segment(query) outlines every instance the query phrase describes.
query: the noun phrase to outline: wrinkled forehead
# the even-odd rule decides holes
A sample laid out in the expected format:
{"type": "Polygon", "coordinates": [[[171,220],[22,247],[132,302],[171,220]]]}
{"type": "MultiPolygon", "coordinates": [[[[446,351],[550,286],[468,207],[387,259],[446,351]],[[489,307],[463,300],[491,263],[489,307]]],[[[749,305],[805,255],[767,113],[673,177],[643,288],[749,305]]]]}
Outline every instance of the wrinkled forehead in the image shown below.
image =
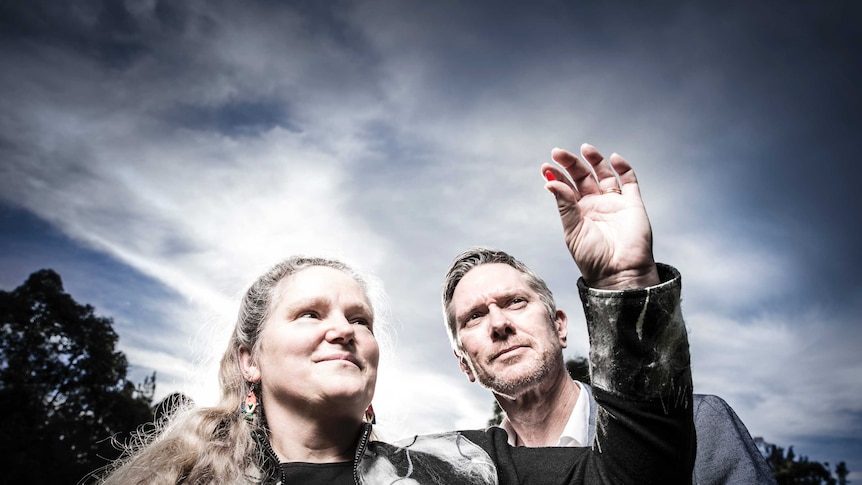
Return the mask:
{"type": "Polygon", "coordinates": [[[495,299],[517,293],[528,293],[532,295],[538,295],[531,286],[527,275],[506,263],[487,263],[475,267],[466,273],[456,286],[453,292],[451,304],[451,311],[456,315],[461,312],[495,299]]]}

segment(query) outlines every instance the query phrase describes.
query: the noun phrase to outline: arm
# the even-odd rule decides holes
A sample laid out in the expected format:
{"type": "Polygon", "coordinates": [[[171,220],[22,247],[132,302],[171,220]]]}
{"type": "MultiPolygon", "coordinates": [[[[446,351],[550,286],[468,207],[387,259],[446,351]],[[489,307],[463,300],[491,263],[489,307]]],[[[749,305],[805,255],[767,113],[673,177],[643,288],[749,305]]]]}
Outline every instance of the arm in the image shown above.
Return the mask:
{"type": "Polygon", "coordinates": [[[665,483],[684,483],[690,480],[695,451],[691,396],[692,388],[687,335],[680,308],[681,279],[677,271],[671,267],[655,264],[652,252],[652,233],[634,170],[626,160],[614,153],[608,161],[591,145],[585,144],[580,147],[583,161],[568,151],[554,148],[551,158],[564,170],[547,163],[542,165],[542,171],[548,181],[545,186],[555,197],[567,246],[582,274],[578,287],[584,307],[590,339],[591,378],[597,403],[597,434],[592,447],[607,454],[600,463],[598,470],[620,482],[642,481],[643,477],[663,476],[665,483]],[[635,403],[660,403],[662,409],[653,414],[622,415],[630,411],[625,405],[635,403]],[[645,454],[631,451],[631,446],[653,442],[645,454]],[[674,425],[663,420],[681,420],[674,425]],[[625,423],[628,429],[613,429],[625,423]]]}
{"type": "Polygon", "coordinates": [[[731,407],[720,397],[712,395],[694,395],[694,416],[698,437],[697,455],[695,467],[694,483],[705,484],[745,483],[750,484],[776,484],[775,479],[768,465],[753,441],[747,429],[731,407]]]}

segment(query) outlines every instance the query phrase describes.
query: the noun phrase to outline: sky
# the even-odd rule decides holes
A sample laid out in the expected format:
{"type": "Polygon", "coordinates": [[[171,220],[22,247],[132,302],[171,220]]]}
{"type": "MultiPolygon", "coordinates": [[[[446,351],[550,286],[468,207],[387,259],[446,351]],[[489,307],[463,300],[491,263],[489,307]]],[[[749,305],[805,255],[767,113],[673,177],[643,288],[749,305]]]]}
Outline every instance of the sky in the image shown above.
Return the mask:
{"type": "Polygon", "coordinates": [[[242,290],[270,265],[297,252],[339,257],[380,278],[390,299],[391,343],[384,352],[374,404],[382,430],[390,436],[484,426],[492,412],[492,396],[461,374],[446,337],[440,303],[441,280],[453,257],[468,246],[485,245],[509,251],[543,276],[570,317],[568,357],[586,355],[589,346],[575,282],[580,275],[565,247],[555,204],[538,169],[556,146],[574,150],[587,141],[604,153],[620,152],[635,168],[653,229],[655,258],[682,271],[683,309],[689,331],[695,392],[719,395],[732,405],[751,433],[817,461],[844,462],[862,479],[862,307],[859,166],[855,144],[862,127],[862,8],[849,1],[678,2],[446,1],[94,1],[13,1],[0,4],[0,289],[12,290],[39,268],[55,268],[71,295],[112,319],[135,382],[156,371],[158,398],[179,390],[205,406],[217,398],[215,363],[225,346],[242,290]]]}

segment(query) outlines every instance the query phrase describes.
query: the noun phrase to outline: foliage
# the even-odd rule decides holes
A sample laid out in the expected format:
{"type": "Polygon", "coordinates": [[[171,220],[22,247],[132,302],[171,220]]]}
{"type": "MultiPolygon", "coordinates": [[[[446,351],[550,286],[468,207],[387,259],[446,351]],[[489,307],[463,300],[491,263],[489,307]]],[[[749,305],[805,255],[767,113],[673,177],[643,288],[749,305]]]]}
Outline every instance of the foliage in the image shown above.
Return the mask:
{"type": "Polygon", "coordinates": [[[0,291],[0,406],[4,411],[0,417],[0,453],[7,462],[16,466],[5,467],[5,483],[74,483],[119,455],[113,440],[125,440],[140,424],[152,420],[151,406],[155,385],[155,373],[138,386],[126,379],[127,361],[123,353],[114,349],[118,338],[112,327],[112,319],[95,315],[93,306],[77,304],[64,290],[60,276],[52,270],[44,269],[32,274],[21,286],[10,292],[0,291]]]}
{"type": "Polygon", "coordinates": [[[850,483],[846,478],[849,473],[845,462],[839,462],[835,469],[835,476],[831,473],[828,462],[822,462],[810,461],[804,456],[797,457],[791,445],[786,451],[782,447],[763,441],[760,437],[755,440],[771,469],[779,485],[813,484],[818,485],[843,485],[850,483]]]}
{"type": "Polygon", "coordinates": [[[499,404],[495,399],[493,405],[492,417],[488,420],[487,425],[489,427],[498,425],[502,422],[503,416],[504,418],[502,409],[499,404]]]}
{"type": "Polygon", "coordinates": [[[578,357],[567,360],[565,363],[567,371],[572,378],[586,384],[590,384],[589,363],[586,357],[578,357]]]}

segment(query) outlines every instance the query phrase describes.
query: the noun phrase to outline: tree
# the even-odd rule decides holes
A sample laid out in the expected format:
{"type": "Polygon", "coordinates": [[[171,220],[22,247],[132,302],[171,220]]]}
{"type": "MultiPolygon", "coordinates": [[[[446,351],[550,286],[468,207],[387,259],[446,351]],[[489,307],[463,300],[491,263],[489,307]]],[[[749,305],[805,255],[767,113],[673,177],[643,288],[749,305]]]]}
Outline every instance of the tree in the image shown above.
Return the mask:
{"type": "MultiPolygon", "coordinates": [[[[568,360],[565,363],[567,371],[572,378],[586,384],[590,384],[589,365],[587,358],[579,356],[568,360]]],[[[494,399],[493,406],[492,417],[487,421],[487,426],[495,426],[500,424],[504,416],[503,411],[498,402],[494,399]]]]}
{"type": "Polygon", "coordinates": [[[851,482],[847,478],[849,471],[844,461],[840,461],[836,466],[835,473],[837,477],[837,485],[845,485],[851,482]]]}
{"type": "Polygon", "coordinates": [[[832,474],[827,462],[822,463],[808,460],[805,456],[797,457],[792,446],[788,447],[786,453],[782,447],[764,441],[760,438],[755,438],[758,447],[772,470],[778,484],[783,485],[809,484],[820,485],[832,485],[849,483],[846,479],[849,472],[844,461],[839,462],[835,469],[836,479],[832,474]]]}
{"type": "Polygon", "coordinates": [[[93,306],[77,304],[64,290],[60,276],[52,270],[44,269],[31,274],[26,282],[11,292],[0,291],[0,410],[0,456],[15,466],[4,467],[4,481],[8,483],[76,483],[88,473],[102,466],[119,455],[113,440],[123,440],[141,424],[152,420],[151,404],[155,385],[155,373],[138,386],[126,379],[127,361],[123,353],[115,350],[118,338],[112,327],[112,319],[96,316],[93,306]]]}
{"type": "Polygon", "coordinates": [[[586,384],[590,384],[589,363],[587,358],[580,356],[567,360],[565,363],[567,371],[572,378],[586,384]]]}

